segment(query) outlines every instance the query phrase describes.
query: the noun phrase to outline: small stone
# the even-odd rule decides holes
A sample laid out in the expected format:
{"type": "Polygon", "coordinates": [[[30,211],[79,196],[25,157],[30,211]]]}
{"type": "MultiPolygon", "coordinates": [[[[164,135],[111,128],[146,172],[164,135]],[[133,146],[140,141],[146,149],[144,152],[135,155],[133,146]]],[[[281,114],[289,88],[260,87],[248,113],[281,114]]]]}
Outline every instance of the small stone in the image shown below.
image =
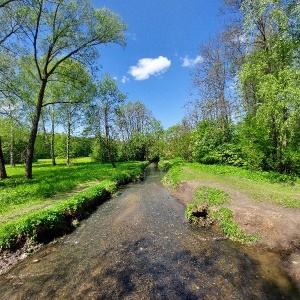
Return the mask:
{"type": "Polygon", "coordinates": [[[40,261],[41,260],[36,259],[32,261],[34,262],[32,263],[36,263],[40,261]]]}

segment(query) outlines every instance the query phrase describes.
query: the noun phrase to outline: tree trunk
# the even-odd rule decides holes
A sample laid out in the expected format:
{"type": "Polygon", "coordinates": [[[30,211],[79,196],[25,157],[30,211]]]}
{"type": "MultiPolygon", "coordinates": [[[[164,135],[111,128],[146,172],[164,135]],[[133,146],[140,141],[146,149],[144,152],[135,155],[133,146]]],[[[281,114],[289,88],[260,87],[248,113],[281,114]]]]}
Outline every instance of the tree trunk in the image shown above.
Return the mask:
{"type": "Polygon", "coordinates": [[[55,149],[54,151],[55,147],[54,145],[55,139],[55,132],[54,117],[54,113],[52,110],[51,117],[51,138],[50,149],[50,153],[52,161],[52,166],[56,166],[55,153],[55,149]]]}
{"type": "Polygon", "coordinates": [[[41,83],[40,89],[36,106],[35,114],[33,119],[32,124],[29,140],[26,152],[26,159],[25,174],[25,178],[28,179],[32,179],[32,165],[33,161],[34,149],[36,139],[38,128],[42,107],[47,81],[45,78],[41,83]]]}
{"type": "Polygon", "coordinates": [[[0,180],[7,178],[7,172],[6,174],[5,164],[4,155],[2,149],[1,136],[0,139],[0,180]]]}
{"type": "Polygon", "coordinates": [[[66,149],[66,162],[67,166],[70,166],[70,146],[71,130],[71,124],[70,117],[71,119],[70,113],[68,113],[68,117],[67,132],[66,149]]]}
{"type": "Polygon", "coordinates": [[[107,112],[106,111],[104,112],[105,129],[106,146],[106,149],[109,161],[110,161],[113,167],[113,168],[117,168],[116,167],[113,157],[111,153],[111,150],[109,140],[109,128],[107,112]]]}
{"type": "Polygon", "coordinates": [[[10,165],[11,167],[15,167],[14,156],[14,130],[12,124],[11,127],[11,135],[10,150],[10,165]]]}

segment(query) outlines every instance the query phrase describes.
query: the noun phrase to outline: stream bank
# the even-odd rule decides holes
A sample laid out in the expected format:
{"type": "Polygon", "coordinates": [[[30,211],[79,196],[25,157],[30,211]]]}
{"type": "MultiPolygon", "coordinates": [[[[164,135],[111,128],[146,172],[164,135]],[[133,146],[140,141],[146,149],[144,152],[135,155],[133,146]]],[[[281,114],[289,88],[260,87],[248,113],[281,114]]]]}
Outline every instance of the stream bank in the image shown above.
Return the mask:
{"type": "Polygon", "coordinates": [[[20,262],[7,273],[0,276],[0,293],[3,299],[114,299],[260,299],[298,299],[300,294],[296,284],[280,266],[280,258],[274,253],[222,239],[222,234],[216,231],[191,228],[184,216],[184,206],[161,185],[162,174],[151,167],[145,181],[131,184],[118,196],[104,203],[87,219],[81,222],[74,232],[53,244],[48,245],[38,252],[20,262]]]}

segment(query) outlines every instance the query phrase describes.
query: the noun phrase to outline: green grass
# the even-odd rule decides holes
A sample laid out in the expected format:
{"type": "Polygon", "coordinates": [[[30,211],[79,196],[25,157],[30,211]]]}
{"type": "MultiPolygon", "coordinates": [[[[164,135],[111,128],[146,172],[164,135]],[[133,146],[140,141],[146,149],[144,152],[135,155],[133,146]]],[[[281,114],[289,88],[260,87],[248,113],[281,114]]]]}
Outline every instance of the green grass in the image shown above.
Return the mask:
{"type": "Polygon", "coordinates": [[[145,162],[135,162],[117,163],[117,168],[113,168],[110,164],[91,163],[88,159],[85,158],[74,161],[71,167],[66,167],[63,162],[58,161],[58,166],[52,167],[50,160],[41,160],[34,164],[33,169],[34,180],[24,180],[24,166],[18,166],[14,168],[7,167],[7,171],[10,178],[0,181],[0,249],[5,248],[22,246],[26,240],[44,240],[50,237],[63,234],[69,231],[80,220],[87,216],[94,208],[97,204],[107,198],[109,194],[116,191],[118,186],[140,178],[147,163],[145,162]]]}
{"type": "Polygon", "coordinates": [[[9,178],[0,182],[0,222],[5,219],[5,215],[10,214],[23,210],[27,211],[29,207],[41,205],[44,203],[49,204],[61,195],[65,196],[69,193],[75,190],[81,190],[91,185],[107,179],[122,177],[131,172],[139,172],[140,162],[134,162],[118,163],[115,169],[108,163],[103,164],[90,162],[88,158],[74,160],[71,167],[67,167],[63,162],[58,161],[58,165],[53,167],[50,160],[40,160],[33,165],[33,180],[26,180],[24,177],[24,166],[18,164],[15,168],[7,167],[7,171],[9,178]]]}
{"type": "Polygon", "coordinates": [[[200,180],[203,182],[208,182],[212,181],[225,186],[238,190],[246,195],[254,201],[268,201],[275,204],[290,208],[300,208],[300,186],[298,177],[292,177],[275,173],[253,171],[237,167],[216,165],[206,165],[195,163],[186,163],[173,166],[163,179],[166,186],[176,188],[181,181],[196,180],[200,180]]]}
{"type": "Polygon", "coordinates": [[[211,224],[215,223],[219,224],[222,230],[230,239],[238,241],[244,243],[249,243],[257,241],[259,239],[257,235],[253,235],[245,234],[232,219],[234,213],[229,209],[225,207],[220,207],[220,205],[224,204],[230,201],[230,196],[220,189],[204,186],[195,189],[193,203],[187,204],[185,214],[188,220],[192,223],[196,225],[211,224]],[[207,216],[205,216],[205,220],[201,220],[201,218],[195,216],[193,212],[202,212],[204,208],[207,212],[207,216]]]}
{"type": "Polygon", "coordinates": [[[219,189],[203,186],[202,187],[198,187],[195,191],[194,196],[194,201],[200,203],[205,204],[209,206],[219,205],[225,203],[229,201],[229,197],[226,193],[219,189]]]}
{"type": "Polygon", "coordinates": [[[117,176],[125,172],[134,170],[140,163],[136,162],[122,163],[117,163],[117,168],[115,169],[108,163],[102,164],[89,162],[82,159],[74,162],[72,166],[68,167],[61,163],[54,167],[51,164],[50,160],[41,160],[33,165],[33,180],[26,180],[24,177],[24,166],[18,164],[15,168],[7,167],[7,171],[9,178],[0,182],[0,215],[9,212],[18,208],[25,207],[40,203],[56,195],[69,192],[73,190],[80,185],[87,184],[100,181],[117,176]]]}

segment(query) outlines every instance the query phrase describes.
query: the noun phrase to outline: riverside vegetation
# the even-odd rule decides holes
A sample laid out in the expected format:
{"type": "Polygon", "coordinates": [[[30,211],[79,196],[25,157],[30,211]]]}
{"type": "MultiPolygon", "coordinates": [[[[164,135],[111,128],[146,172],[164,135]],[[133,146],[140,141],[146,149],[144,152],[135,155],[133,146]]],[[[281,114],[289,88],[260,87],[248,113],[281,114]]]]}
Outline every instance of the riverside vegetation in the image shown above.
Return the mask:
{"type": "Polygon", "coordinates": [[[203,226],[209,225],[213,223],[217,223],[228,237],[234,240],[247,243],[254,242],[259,240],[259,235],[245,234],[233,220],[233,212],[225,205],[231,202],[229,195],[221,189],[208,186],[205,186],[205,183],[215,182],[220,185],[226,186],[241,191],[248,196],[254,201],[259,202],[265,201],[288,208],[300,208],[300,201],[298,196],[300,192],[299,177],[292,177],[274,172],[253,171],[238,167],[219,165],[205,165],[197,163],[186,163],[179,159],[172,159],[161,162],[160,165],[164,170],[169,170],[163,179],[164,184],[170,189],[177,189],[180,183],[184,181],[193,181],[198,180],[204,182],[204,186],[200,186],[195,189],[193,198],[186,206],[186,216],[192,224],[203,226]]]}
{"type": "Polygon", "coordinates": [[[15,248],[23,246],[27,241],[48,241],[55,237],[66,233],[76,226],[80,220],[84,218],[100,203],[109,197],[111,193],[116,192],[118,186],[140,178],[147,163],[145,162],[127,162],[117,163],[117,168],[113,168],[109,163],[92,163],[89,158],[75,159],[71,167],[66,167],[65,164],[58,164],[55,168],[51,166],[51,160],[40,160],[34,164],[35,177],[32,181],[24,180],[23,173],[23,166],[17,166],[13,168],[8,167],[8,174],[10,178],[0,182],[1,186],[0,195],[1,206],[0,207],[0,249],[15,248]]]}

